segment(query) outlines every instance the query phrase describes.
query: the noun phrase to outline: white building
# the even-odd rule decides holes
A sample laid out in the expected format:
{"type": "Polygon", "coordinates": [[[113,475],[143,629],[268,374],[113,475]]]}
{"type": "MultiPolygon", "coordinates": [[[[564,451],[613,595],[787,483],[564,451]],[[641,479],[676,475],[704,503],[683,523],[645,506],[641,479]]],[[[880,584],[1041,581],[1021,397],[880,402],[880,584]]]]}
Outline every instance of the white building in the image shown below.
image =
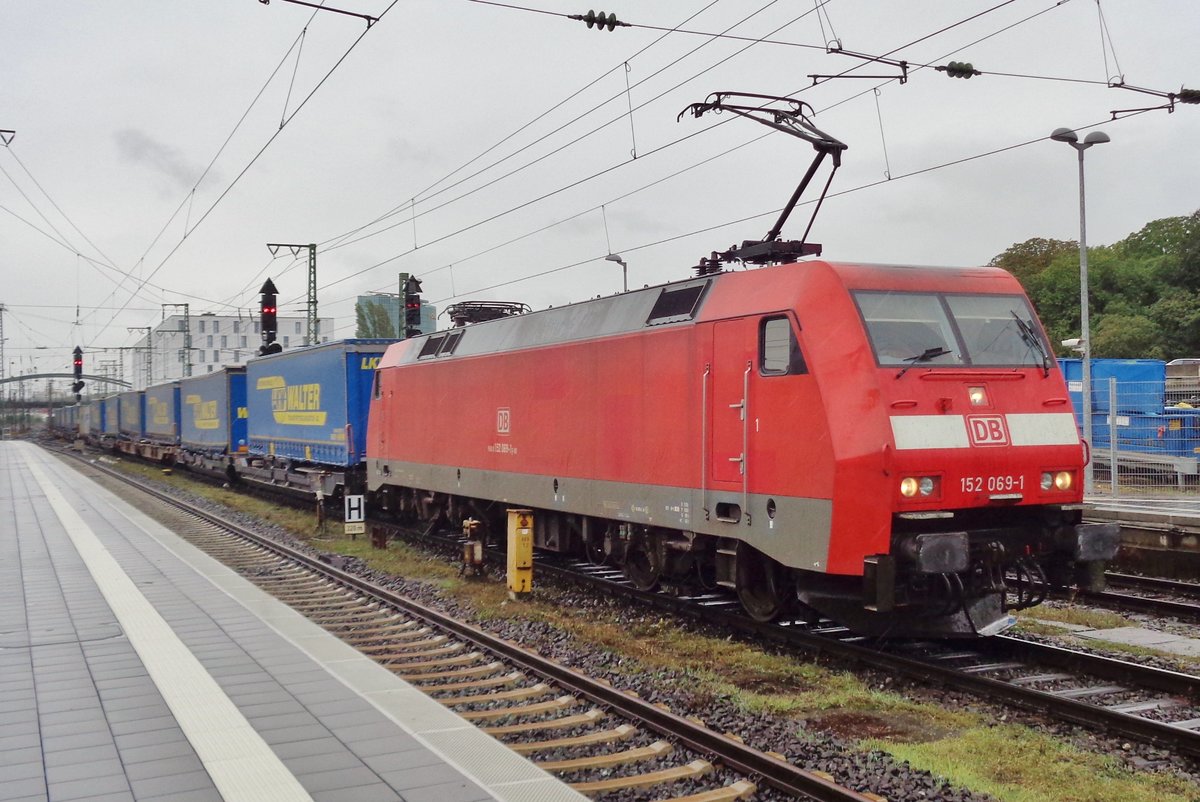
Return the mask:
{"type": "MultiPolygon", "coordinates": [[[[225,315],[202,313],[190,316],[191,342],[190,376],[210,373],[226,364],[242,363],[257,355],[262,342],[259,314],[225,315]]],[[[132,384],[137,389],[186,376],[184,315],[175,314],[168,317],[137,342],[132,353],[132,384]],[[150,375],[147,381],[147,364],[150,375]]],[[[278,316],[277,321],[277,340],[285,350],[305,345],[307,318],[303,316],[291,317],[278,316]]],[[[334,318],[317,318],[317,331],[320,343],[330,339],[324,332],[334,332],[334,318]]]]}

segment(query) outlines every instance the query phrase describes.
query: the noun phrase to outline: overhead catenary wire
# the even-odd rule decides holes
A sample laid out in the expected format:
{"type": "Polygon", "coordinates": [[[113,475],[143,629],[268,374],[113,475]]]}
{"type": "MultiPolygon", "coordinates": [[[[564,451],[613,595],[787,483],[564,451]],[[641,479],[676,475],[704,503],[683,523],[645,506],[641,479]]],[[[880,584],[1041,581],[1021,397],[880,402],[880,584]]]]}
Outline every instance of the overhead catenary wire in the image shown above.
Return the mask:
{"type": "MultiPolygon", "coordinates": [[[[1000,4],[1003,5],[1008,5],[1006,4],[1000,4]]],[[[978,16],[974,16],[972,18],[976,17],[978,16]]],[[[985,12],[981,12],[979,13],[983,13],[985,12]]],[[[414,218],[414,222],[415,224],[415,220],[414,218]]],[[[381,263],[379,264],[383,264],[385,263],[381,263]]],[[[391,259],[388,260],[391,261],[391,259]]],[[[368,269],[370,269],[369,267],[368,269]]],[[[360,272],[361,274],[361,271],[360,272]]]]}
{"type": "MultiPolygon", "coordinates": [[[[627,85],[627,91],[616,93],[508,155],[431,194],[419,193],[415,200],[430,200],[502,164],[624,96],[628,97],[631,90],[627,85]]],[[[503,180],[519,173],[621,120],[626,115],[622,114],[594,128],[564,145],[528,162],[521,166],[438,205],[417,213],[414,202],[412,220],[439,210],[450,204],[471,196],[503,180]]],[[[353,239],[345,239],[346,235],[341,235],[327,242],[325,249],[330,250],[352,244],[392,229],[410,221],[402,220],[378,231],[353,239]]],[[[631,88],[636,88],[649,81],[707,46],[708,42],[696,47],[633,84],[631,88]]],[[[770,0],[769,2],[729,26],[728,31],[739,26],[781,0],[770,0]]],[[[356,232],[389,218],[403,210],[404,206],[400,205],[371,223],[359,228],[356,232]]],[[[663,92],[631,109],[629,114],[648,105],[663,96],[663,92]]],[[[813,12],[806,12],[776,29],[780,30],[813,12]]],[[[748,47],[716,63],[721,64],[745,51],[748,47]]],[[[705,71],[692,74],[687,80],[693,80],[705,71]]],[[[622,67],[619,65],[606,73],[606,75],[622,67]]],[[[677,84],[667,91],[668,93],[682,84],[677,84]]],[[[645,52],[649,45],[638,52],[645,52]]]]}
{"type": "MultiPolygon", "coordinates": [[[[288,116],[279,130],[275,131],[221,193],[208,207],[192,228],[193,231],[206,220],[211,213],[240,181],[283,131],[285,126],[301,112],[329,78],[362,41],[368,33],[376,28],[372,26],[364,30],[352,43],[298,105],[296,109],[288,116]]],[[[143,284],[157,274],[183,244],[185,240],[181,239],[143,281],[143,284]]],[[[391,0],[389,4],[378,16],[379,21],[395,6],[398,0],[391,0]]],[[[101,330],[101,334],[115,321],[118,311],[110,319],[101,330]]]]}
{"type": "MultiPolygon", "coordinates": [[[[896,182],[943,169],[998,155],[1045,141],[1048,136],[1039,136],[983,152],[918,169],[886,179],[865,183],[841,191],[828,193],[827,200],[853,194],[891,182],[896,182]]],[[[622,249],[623,253],[632,253],[728,227],[743,224],[777,215],[781,208],[776,208],[757,213],[622,249]]],[[[534,273],[470,290],[470,294],[486,292],[561,272],[603,259],[605,255],[597,255],[534,273]]],[[[1104,120],[1099,122],[1078,126],[1072,130],[1083,131],[1111,121],[1104,120]]],[[[445,303],[463,295],[452,296],[433,300],[434,304],[445,303]]],[[[817,201],[809,200],[799,205],[808,205],[817,201]]]]}
{"type": "MultiPolygon", "coordinates": [[[[1018,77],[1037,78],[1041,80],[1057,80],[1052,77],[1044,76],[1019,76],[1013,73],[1013,77],[1018,77]]],[[[1078,83],[1098,84],[1103,85],[1104,82],[1094,81],[1085,81],[1077,79],[1056,79],[1059,80],[1077,80],[1078,83]]],[[[416,206],[415,200],[410,203],[409,208],[416,206]]],[[[458,258],[454,260],[456,264],[461,263],[462,260],[458,258]]],[[[129,305],[127,304],[120,309],[128,309],[129,305]]],[[[510,238],[508,242],[516,241],[514,240],[519,238],[510,238]]],[[[412,222],[415,226],[415,215],[412,219],[412,222]]],[[[147,287],[156,287],[152,284],[148,284],[147,287]]],[[[999,73],[987,73],[990,74],[1001,74],[999,73]]]]}
{"type": "MultiPolygon", "coordinates": [[[[609,173],[630,162],[624,161],[610,166],[527,201],[520,203],[488,217],[459,228],[454,231],[425,243],[428,245],[444,241],[519,210],[609,173]]],[[[1016,0],[1003,0],[995,5],[945,26],[889,51],[886,55],[891,55],[906,48],[927,40],[933,36],[946,32],[1013,3],[1016,0]]],[[[414,252],[415,249],[405,251],[322,285],[320,289],[326,289],[391,263],[414,252]]],[[[643,159],[672,147],[724,124],[730,120],[725,120],[711,125],[707,128],[681,137],[644,154],[643,159]]],[[[583,137],[580,137],[542,157],[543,159],[579,142],[583,137]]],[[[1040,13],[1059,7],[1070,0],[1060,0],[1051,7],[1040,13]]],[[[639,108],[667,94],[664,91],[647,102],[639,105],[639,108]]],[[[812,87],[803,87],[789,94],[793,96],[812,87]]],[[[861,65],[853,65],[843,72],[848,72],[858,69],[861,65]]],[[[493,184],[507,176],[502,176],[501,179],[495,179],[485,186],[493,184]]],[[[440,206],[426,211],[428,213],[448,204],[444,203],[440,206]]],[[[775,30],[779,30],[796,20],[792,20],[775,30]]],[[[621,118],[617,117],[604,125],[609,125],[621,118]]],[[[687,81],[674,85],[671,91],[687,81]]],[[[291,300],[298,300],[298,297],[291,300]]]]}
{"type": "MultiPolygon", "coordinates": [[[[620,64],[614,66],[557,102],[487,148],[412,196],[409,202],[414,210],[417,199],[424,196],[438,186],[554,112],[597,84],[620,68],[620,64]]],[[[404,208],[402,204],[368,223],[320,243],[323,247],[331,244],[335,244],[371,226],[389,218],[404,208]]],[[[635,58],[661,42],[669,34],[665,34],[654,41],[642,47],[625,61],[635,58]]],[[[715,5],[722,0],[711,0],[708,4],[691,15],[680,24],[684,24],[715,5]]],[[[415,211],[412,218],[414,227],[414,247],[416,247],[415,234],[415,211]]]]}
{"type": "MultiPolygon", "coordinates": [[[[1044,139],[1044,137],[1038,137],[1015,145],[1007,146],[983,153],[978,155],[957,160],[940,165],[915,171],[906,174],[900,177],[909,177],[917,175],[937,169],[967,162],[972,160],[1002,153],[1015,148],[1024,146],[1044,139]]],[[[959,51],[963,48],[972,46],[1006,31],[1010,30],[1018,25],[1023,24],[1052,10],[1059,7],[1069,0],[1059,0],[1053,6],[1028,16],[1001,29],[993,32],[970,43],[954,50],[944,55],[943,58],[947,57],[952,54],[959,51]]],[[[828,197],[837,197],[845,194],[849,191],[858,191],[862,189],[867,189],[879,185],[888,181],[893,180],[890,176],[885,181],[866,184],[851,190],[833,193],[828,197]]],[[[878,89],[878,87],[873,87],[873,88],[857,93],[849,98],[834,104],[834,105],[823,110],[828,110],[828,109],[846,102],[850,99],[864,95],[869,91],[874,91],[878,89]]],[[[772,212],[767,212],[760,215],[756,215],[749,218],[742,218],[737,221],[725,224],[721,224],[721,226],[733,224],[739,222],[744,222],[751,219],[756,219],[765,215],[777,213],[780,210],[775,210],[772,212]]],[[[754,141],[765,138],[771,134],[767,134],[761,135],[753,140],[736,147],[741,147],[754,141]]],[[[622,249],[626,251],[631,251],[639,249],[643,247],[650,247],[648,246],[639,246],[635,248],[622,249]]],[[[440,271],[440,269],[436,269],[431,271],[426,271],[427,276],[440,271]]],[[[677,238],[669,238],[658,243],[652,243],[655,244],[661,244],[661,242],[668,242],[677,238]]],[[[476,290],[472,292],[486,291],[495,287],[488,287],[481,290],[476,290]]],[[[1093,127],[1101,123],[1096,123],[1091,126],[1084,126],[1079,129],[1081,130],[1087,127],[1093,127]]],[[[518,237],[510,241],[515,241],[530,235],[523,235],[522,237],[518,237]]],[[[699,232],[692,232],[692,233],[684,236],[690,236],[695,233],[701,233],[699,232]]],[[[539,232],[551,226],[548,226],[538,230],[539,232]]],[[[481,253],[489,252],[495,249],[489,249],[481,253]]],[[[882,86],[892,81],[885,81],[884,84],[879,84],[882,86]]],[[[610,204],[614,202],[612,199],[606,202],[610,204]]],[[[572,219],[579,214],[571,216],[571,218],[565,218],[567,219],[572,219]]],[[[713,230],[710,228],[700,230],[703,231],[713,230]]],[[[585,213],[592,210],[590,209],[578,214],[585,213]]],[[[1136,113],[1140,113],[1147,110],[1140,110],[1136,113]]],[[[539,277],[543,274],[536,274],[535,277],[539,277]]],[[[594,260],[590,259],[583,262],[584,263],[594,260]]],[[[459,259],[458,262],[460,263],[465,260],[459,259]]],[[[632,191],[635,192],[640,191],[640,189],[632,191]]],[[[1092,82],[1096,84],[1101,82],[1092,82]]],[[[453,296],[457,298],[462,296],[453,296]]],[[[522,281],[526,279],[518,279],[522,281]]],[[[685,170],[691,168],[685,168],[685,170]]]]}
{"type": "MultiPolygon", "coordinates": [[[[505,174],[482,185],[464,193],[448,201],[420,212],[415,212],[415,204],[409,207],[414,210],[412,217],[401,222],[403,223],[412,222],[415,224],[416,217],[426,215],[444,208],[451,203],[456,202],[490,187],[499,181],[507,178],[567,148],[580,142],[583,138],[604,128],[618,121],[620,118],[614,118],[606,123],[593,129],[588,133],[569,142],[562,147],[548,153],[530,162],[518,169],[505,174]]],[[[1014,0],[1004,0],[1004,1],[944,27],[924,36],[890,51],[886,55],[891,55],[928,39],[933,36],[940,34],[979,18],[984,15],[990,13],[1006,6],[1016,1],[1014,0]]],[[[1025,23],[1044,14],[1056,9],[1070,1],[1068,0],[1058,0],[1054,4],[1047,8],[1037,12],[978,39],[968,45],[957,48],[953,52],[959,52],[966,47],[972,46],[987,39],[1025,23]]],[[[1082,79],[1053,76],[1038,76],[1021,73],[1011,73],[996,71],[981,71],[981,74],[1018,78],[1033,78],[1041,80],[1054,81],[1060,81],[1072,83],[1086,83],[1096,85],[1106,85],[1105,82],[1093,81],[1082,79]]],[[[376,236],[392,229],[396,225],[392,225],[378,231],[350,240],[335,241],[339,238],[335,238],[334,244],[328,245],[326,249],[331,249],[353,244],[373,236],[376,236]]],[[[929,68],[936,66],[934,63],[909,62],[914,69],[929,68]]],[[[728,37],[735,38],[749,39],[754,42],[771,43],[775,41],[765,37],[752,39],[749,37],[728,37]]],[[[398,206],[392,213],[363,226],[355,231],[360,231],[403,208],[398,206]]],[[[640,104],[636,107],[640,109],[663,96],[666,92],[658,94],[645,103],[640,104]]],[[[870,90],[864,90],[864,92],[853,95],[848,98],[844,102],[853,99],[870,90]]],[[[498,4],[504,7],[524,9],[524,7],[513,6],[506,4],[498,4]]],[[[561,130],[565,127],[565,125],[547,135],[548,136],[561,130]]],[[[484,171],[482,170],[467,178],[475,177],[484,171]]],[[[721,34],[707,34],[713,37],[721,37],[721,34]]],[[[615,94],[613,97],[608,99],[605,103],[609,102],[617,97],[615,94]]],[[[605,104],[602,103],[592,109],[591,112],[605,104]]],[[[581,115],[571,122],[574,122],[586,115],[581,115]]],[[[681,84],[676,84],[672,89],[678,88],[681,84]]],[[[484,0],[472,0],[476,2],[484,2],[484,0]]],[[[834,104],[831,108],[842,104],[834,104]]],[[[494,164],[485,169],[485,170],[496,165],[494,164]]],[[[451,186],[457,186],[461,181],[451,186]]],[[[546,12],[548,13],[557,14],[557,12],[546,12]]],[[[406,251],[404,255],[413,251],[406,251]]],[[[447,187],[441,191],[451,188],[447,187]]],[[[844,74],[849,71],[843,71],[844,74]]],[[[523,150],[530,146],[526,146],[523,150]]],[[[510,154],[509,158],[514,154],[510,154]]],[[[794,92],[791,95],[798,93],[794,92]]],[[[487,3],[494,5],[494,3],[487,3]]]]}
{"type": "MultiPolygon", "coordinates": [[[[100,271],[101,269],[117,271],[124,275],[124,271],[80,253],[68,243],[60,240],[38,227],[38,226],[0,203],[0,210],[8,214],[68,252],[75,255],[80,259],[100,271]]],[[[145,286],[163,293],[171,293],[206,303],[221,305],[219,301],[192,294],[170,289],[148,282],[145,286]]],[[[104,307],[102,303],[89,305],[89,309],[123,309],[128,307],[104,307]]]]}

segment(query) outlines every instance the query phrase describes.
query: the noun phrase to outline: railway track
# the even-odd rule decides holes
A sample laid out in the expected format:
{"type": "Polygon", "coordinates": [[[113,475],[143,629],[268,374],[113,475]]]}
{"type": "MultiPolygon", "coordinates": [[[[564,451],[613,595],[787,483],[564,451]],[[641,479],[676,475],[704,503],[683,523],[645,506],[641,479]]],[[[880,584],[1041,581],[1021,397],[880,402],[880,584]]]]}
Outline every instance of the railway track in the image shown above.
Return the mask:
{"type": "MultiPolygon", "coordinates": [[[[744,617],[735,598],[719,593],[689,597],[638,591],[626,582],[619,569],[537,556],[537,571],[566,581],[587,584],[603,592],[633,598],[658,609],[813,654],[824,654],[886,672],[897,673],[921,682],[929,682],[1046,714],[1057,719],[1200,758],[1200,677],[1002,635],[978,642],[929,642],[875,643],[828,622],[813,626],[795,620],[763,624],[744,617]]],[[[456,537],[421,535],[425,539],[458,554],[461,541],[456,537]]],[[[380,524],[410,539],[414,535],[389,524],[380,524]]]]}
{"type": "Polygon", "coordinates": [[[180,535],[448,707],[588,796],[639,792],[640,798],[689,802],[732,802],[772,788],[773,795],[825,802],[881,802],[882,798],[840,787],[826,774],[802,770],[777,755],[757,750],[694,719],[685,718],[605,683],[376,585],[309,554],[260,535],[103,466],[86,463],[86,469],[119,481],[154,500],[155,511],[180,535]]]}
{"type": "Polygon", "coordinates": [[[1200,583],[1111,572],[1107,572],[1105,578],[1110,589],[1100,593],[1080,593],[1077,598],[1086,602],[1113,609],[1146,614],[1200,624],[1200,583]]]}
{"type": "Polygon", "coordinates": [[[827,655],[924,682],[932,682],[1000,702],[1042,712],[1060,720],[1167,748],[1200,759],[1200,677],[1002,635],[979,641],[949,642],[873,642],[830,623],[810,625],[795,620],[762,624],[743,616],[735,598],[726,595],[676,596],[638,591],[627,584],[619,571],[583,563],[557,564],[542,560],[536,569],[612,592],[635,596],[650,604],[702,621],[811,653],[827,655]]]}

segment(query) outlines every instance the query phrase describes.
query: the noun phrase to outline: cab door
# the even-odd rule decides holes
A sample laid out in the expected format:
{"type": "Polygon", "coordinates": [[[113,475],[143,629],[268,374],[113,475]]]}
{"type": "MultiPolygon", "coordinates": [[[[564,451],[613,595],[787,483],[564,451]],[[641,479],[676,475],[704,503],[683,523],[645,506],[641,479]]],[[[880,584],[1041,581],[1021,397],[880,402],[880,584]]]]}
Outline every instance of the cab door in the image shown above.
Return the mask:
{"type": "Polygon", "coordinates": [[[752,377],[755,342],[753,319],[740,319],[717,322],[713,327],[712,390],[709,410],[711,479],[716,482],[743,484],[748,466],[747,462],[749,406],[748,392],[752,377]]]}

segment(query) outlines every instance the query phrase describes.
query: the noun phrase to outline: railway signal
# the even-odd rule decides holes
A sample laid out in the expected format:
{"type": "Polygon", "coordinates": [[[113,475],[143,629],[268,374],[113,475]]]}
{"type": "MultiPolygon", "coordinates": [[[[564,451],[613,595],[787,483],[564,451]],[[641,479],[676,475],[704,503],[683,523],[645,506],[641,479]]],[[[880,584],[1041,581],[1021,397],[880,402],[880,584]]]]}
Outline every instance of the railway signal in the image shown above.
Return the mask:
{"type": "Polygon", "coordinates": [[[277,289],[269,277],[260,290],[261,295],[260,306],[262,345],[259,352],[263,355],[277,353],[283,349],[276,341],[277,331],[277,289]]]}
{"type": "Polygon", "coordinates": [[[410,276],[407,281],[404,289],[405,317],[404,337],[409,338],[422,334],[421,327],[421,283],[417,278],[410,276]]]}
{"type": "Polygon", "coordinates": [[[81,347],[76,346],[73,352],[73,368],[74,382],[72,386],[72,390],[76,395],[76,401],[81,401],[81,392],[85,385],[82,379],[83,356],[81,347]]]}

